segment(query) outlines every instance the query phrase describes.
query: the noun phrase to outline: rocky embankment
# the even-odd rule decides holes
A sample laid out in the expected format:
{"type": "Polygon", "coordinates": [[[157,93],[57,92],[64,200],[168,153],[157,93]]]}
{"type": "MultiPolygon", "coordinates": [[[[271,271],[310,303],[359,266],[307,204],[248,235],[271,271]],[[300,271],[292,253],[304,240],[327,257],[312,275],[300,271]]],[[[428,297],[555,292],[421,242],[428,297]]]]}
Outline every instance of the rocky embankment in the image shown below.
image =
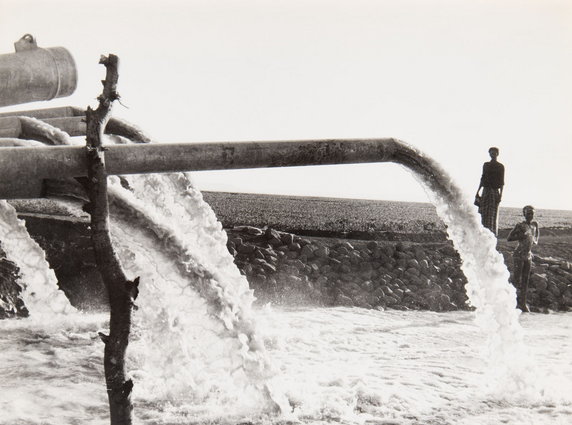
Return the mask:
{"type": "Polygon", "coordinates": [[[531,307],[531,311],[539,311],[546,312],[547,310],[560,311],[572,311],[572,263],[560,259],[535,256],[533,262],[531,273],[528,296],[528,303],[531,307]]]}
{"type": "MultiPolygon", "coordinates": [[[[469,308],[465,289],[466,279],[461,269],[461,259],[450,242],[421,243],[367,241],[345,241],[340,239],[306,238],[268,228],[264,229],[247,226],[238,226],[228,230],[228,248],[241,272],[246,275],[258,299],[263,302],[269,301],[280,304],[307,304],[331,306],[357,306],[367,308],[422,309],[437,311],[446,311],[469,308]]],[[[572,272],[570,263],[556,259],[536,257],[533,266],[529,291],[529,300],[532,309],[538,311],[572,310],[572,272]]],[[[510,256],[506,249],[501,251],[505,257],[507,265],[511,269],[510,256]]]]}
{"type": "MultiPolygon", "coordinates": [[[[366,308],[415,309],[439,311],[469,309],[465,289],[466,279],[461,269],[461,259],[450,243],[439,238],[417,242],[389,240],[373,241],[318,237],[303,237],[269,228],[264,229],[248,226],[237,226],[226,230],[228,235],[228,248],[241,272],[246,276],[259,302],[270,302],[283,305],[356,306],[366,308]]],[[[99,309],[107,303],[105,291],[94,262],[87,222],[76,219],[67,219],[28,214],[24,217],[29,232],[45,251],[47,259],[56,274],[60,285],[74,306],[84,309],[99,309]]],[[[529,303],[533,311],[572,311],[572,272],[569,258],[565,259],[547,256],[567,252],[568,242],[549,251],[545,257],[535,256],[529,291],[529,303]]],[[[19,269],[0,252],[0,318],[19,316],[25,316],[27,312],[19,297],[20,289],[16,279],[19,269]]],[[[513,267],[509,252],[513,248],[503,241],[498,248],[504,256],[509,270],[513,267]]]]}
{"type": "Polygon", "coordinates": [[[24,317],[28,315],[28,312],[23,302],[20,297],[21,289],[17,282],[19,271],[18,267],[12,262],[6,258],[5,254],[0,245],[0,319],[16,317],[24,317]]]}

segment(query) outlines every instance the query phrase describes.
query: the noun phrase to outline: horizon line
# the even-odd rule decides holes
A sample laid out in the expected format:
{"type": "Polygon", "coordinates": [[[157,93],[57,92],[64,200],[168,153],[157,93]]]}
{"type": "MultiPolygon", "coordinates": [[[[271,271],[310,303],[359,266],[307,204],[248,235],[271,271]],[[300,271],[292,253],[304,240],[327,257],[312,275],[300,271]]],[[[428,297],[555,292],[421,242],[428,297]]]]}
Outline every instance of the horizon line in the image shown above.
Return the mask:
{"type": "MultiPolygon", "coordinates": [[[[411,201],[387,199],[383,199],[367,197],[345,196],[341,195],[337,196],[311,195],[288,194],[280,193],[255,192],[243,191],[213,190],[207,189],[199,189],[201,193],[216,193],[237,194],[258,195],[267,196],[284,197],[307,198],[337,199],[352,200],[361,200],[385,202],[406,203],[425,204],[434,206],[432,202],[428,201],[411,201]]],[[[536,211],[537,210],[564,211],[572,213],[572,209],[558,208],[543,208],[535,206],[536,211]]],[[[512,206],[509,205],[505,206],[501,206],[500,208],[522,209],[522,206],[512,206]]]]}

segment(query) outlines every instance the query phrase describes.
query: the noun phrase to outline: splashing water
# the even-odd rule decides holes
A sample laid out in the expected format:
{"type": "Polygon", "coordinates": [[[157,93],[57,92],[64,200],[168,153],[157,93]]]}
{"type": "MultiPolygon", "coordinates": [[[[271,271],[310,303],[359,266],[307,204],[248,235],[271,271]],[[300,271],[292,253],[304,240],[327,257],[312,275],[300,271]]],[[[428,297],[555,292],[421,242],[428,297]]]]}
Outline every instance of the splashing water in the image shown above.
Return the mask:
{"type": "Polygon", "coordinates": [[[466,288],[469,301],[476,309],[476,321],[487,336],[487,343],[483,350],[487,365],[484,381],[485,388],[496,396],[533,397],[544,391],[537,385],[538,377],[533,373],[532,361],[523,340],[523,332],[519,322],[520,310],[516,309],[516,290],[509,282],[509,274],[502,256],[496,249],[497,240],[493,233],[482,226],[477,212],[438,163],[414,148],[406,145],[401,154],[400,162],[412,171],[425,189],[436,208],[439,216],[446,224],[449,237],[462,259],[462,269],[468,281],[466,288]]]}
{"type": "MultiPolygon", "coordinates": [[[[131,278],[141,276],[140,294],[137,303],[141,309],[135,314],[137,344],[145,349],[129,350],[137,353],[135,374],[137,379],[136,395],[151,402],[165,400],[175,403],[222,404],[248,412],[276,410],[280,396],[272,395],[266,381],[275,373],[256,332],[252,315],[253,292],[234,264],[233,259],[226,248],[226,235],[212,210],[203,200],[199,191],[193,188],[188,173],[121,177],[133,190],[124,190],[118,177],[110,177],[109,195],[112,237],[123,267],[131,278]]],[[[83,140],[76,139],[38,119],[23,117],[27,124],[48,135],[49,142],[58,145],[83,145],[83,140]]],[[[131,143],[121,136],[105,136],[112,143],[131,143]]]]}
{"type": "MultiPolygon", "coordinates": [[[[535,366],[541,375],[551,376],[550,385],[558,391],[557,396],[527,401],[496,399],[482,391],[479,385],[484,365],[478,348],[486,343],[486,337],[475,323],[473,313],[464,311],[437,313],[428,311],[368,310],[357,308],[306,308],[300,309],[256,309],[257,323],[267,340],[267,349],[273,360],[280,363],[282,384],[295,409],[297,422],[286,422],[283,417],[270,415],[261,418],[248,414],[238,418],[226,413],[226,405],[179,406],[144,400],[136,394],[134,423],[145,425],[168,424],[200,424],[227,425],[250,422],[255,425],[284,425],[291,423],[318,425],[398,424],[403,425],[437,424],[442,425],[521,425],[525,424],[568,425],[572,417],[572,365],[569,360],[572,344],[572,314],[524,315],[521,319],[528,347],[540,361],[535,366]]],[[[94,330],[106,326],[107,314],[84,314],[57,328],[46,330],[45,323],[35,324],[25,320],[0,320],[0,363],[5,372],[0,383],[0,425],[26,424],[30,425],[67,424],[109,425],[108,406],[104,383],[102,344],[94,330]]],[[[131,351],[146,348],[135,345],[131,351]]],[[[137,379],[135,390],[141,385],[137,379]]]]}
{"type": "MultiPolygon", "coordinates": [[[[486,389],[495,395],[524,397],[537,395],[541,391],[531,367],[532,362],[523,341],[523,331],[518,321],[520,312],[515,309],[515,289],[508,281],[509,275],[502,257],[496,249],[496,239],[491,232],[483,228],[475,211],[452,181],[436,162],[405,144],[397,154],[401,163],[411,169],[429,191],[440,216],[448,227],[449,236],[463,259],[463,270],[468,280],[467,291],[471,304],[476,307],[476,320],[487,336],[487,343],[483,350],[488,364],[483,378],[486,389]]],[[[135,194],[144,200],[160,207],[166,221],[172,224],[174,233],[187,241],[183,244],[190,255],[210,270],[226,270],[213,282],[223,282],[236,279],[233,288],[245,288],[236,294],[245,311],[250,311],[251,297],[248,293],[247,284],[242,282],[240,276],[231,276],[236,270],[224,246],[224,238],[213,235],[222,234],[220,226],[201,204],[202,200],[199,192],[189,188],[188,181],[184,175],[167,179],[156,176],[138,180],[132,184],[135,194]]],[[[229,315],[220,316],[227,327],[232,323],[235,327],[238,321],[228,322],[229,315]]],[[[258,343],[250,347],[251,351],[258,351],[258,343]]]]}
{"type": "Polygon", "coordinates": [[[502,256],[496,249],[496,239],[493,233],[481,226],[479,218],[466,200],[463,205],[454,208],[444,203],[436,203],[438,213],[448,227],[448,233],[463,260],[462,269],[468,280],[466,287],[470,303],[476,307],[476,320],[488,337],[487,345],[484,349],[488,365],[485,377],[488,387],[493,393],[525,396],[539,390],[535,384],[537,377],[533,374],[532,360],[524,343],[522,328],[519,323],[520,311],[516,309],[516,290],[509,282],[509,274],[502,256]],[[462,208],[464,213],[459,215],[457,210],[462,208]]]}
{"type": "Polygon", "coordinates": [[[251,308],[254,298],[246,280],[239,272],[226,248],[226,236],[212,211],[184,174],[128,177],[128,182],[133,191],[125,190],[114,177],[110,186],[110,206],[112,213],[112,235],[123,265],[128,273],[142,276],[141,292],[138,300],[139,310],[135,316],[139,328],[140,338],[138,344],[145,346],[145,350],[139,350],[140,375],[142,395],[169,399],[172,403],[225,403],[245,411],[264,410],[276,407],[275,401],[271,401],[265,381],[274,374],[254,325],[251,308]]]}
{"type": "MultiPolygon", "coordinates": [[[[150,401],[165,398],[175,403],[207,404],[211,402],[251,409],[255,406],[272,405],[268,383],[272,383],[274,374],[254,325],[251,310],[253,296],[245,278],[241,276],[225,246],[226,236],[213,213],[197,190],[193,189],[187,174],[125,178],[132,190],[123,189],[116,179],[110,186],[110,202],[113,213],[112,234],[122,262],[129,275],[142,277],[141,293],[138,302],[140,309],[136,314],[138,324],[139,344],[145,347],[134,361],[139,367],[134,373],[138,378],[139,396],[150,401]]],[[[502,257],[496,250],[496,240],[492,233],[482,227],[475,210],[437,163],[412,147],[404,144],[394,154],[395,161],[410,169],[428,191],[436,206],[438,214],[448,227],[449,236],[463,260],[462,268],[468,280],[467,291],[471,304],[476,307],[476,319],[487,337],[484,353],[488,363],[485,377],[487,390],[500,396],[513,395],[522,396],[539,391],[519,323],[519,311],[515,309],[515,290],[508,282],[509,275],[502,257]]],[[[288,410],[284,398],[274,395],[283,412],[288,410]]],[[[73,144],[70,138],[58,135],[56,143],[73,144]]]]}
{"type": "Polygon", "coordinates": [[[22,298],[33,320],[41,320],[45,317],[52,317],[56,315],[66,314],[76,311],[71,305],[63,292],[58,288],[56,276],[45,259],[45,253],[30,236],[25,227],[23,220],[18,219],[15,209],[4,200],[0,200],[0,241],[8,259],[18,265],[20,272],[18,282],[22,288],[22,298]]]}

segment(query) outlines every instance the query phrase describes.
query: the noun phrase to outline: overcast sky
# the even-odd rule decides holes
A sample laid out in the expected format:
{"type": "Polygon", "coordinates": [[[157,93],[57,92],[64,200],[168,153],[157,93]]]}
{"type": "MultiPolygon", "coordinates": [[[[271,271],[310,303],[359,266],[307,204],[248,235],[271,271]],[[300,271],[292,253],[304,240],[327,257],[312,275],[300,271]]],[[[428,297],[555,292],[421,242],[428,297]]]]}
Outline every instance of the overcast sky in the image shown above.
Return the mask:
{"type": "MultiPolygon", "coordinates": [[[[14,52],[13,43],[26,33],[33,33],[41,47],[65,46],[78,62],[79,89],[69,98],[11,108],[24,109],[63,105],[94,106],[105,70],[98,62],[100,54],[117,53],[121,61],[119,88],[124,106],[115,105],[114,114],[140,126],[159,142],[176,142],[395,137],[414,145],[440,162],[469,197],[474,196],[489,146],[498,146],[506,171],[504,206],[534,205],[538,208],[572,209],[570,186],[572,177],[572,1],[553,0],[523,1],[428,0],[266,1],[237,0],[173,1],[46,1],[0,0],[0,53],[14,52]]],[[[200,189],[324,196],[335,196],[427,202],[425,193],[407,171],[393,164],[194,173],[200,189]]]]}

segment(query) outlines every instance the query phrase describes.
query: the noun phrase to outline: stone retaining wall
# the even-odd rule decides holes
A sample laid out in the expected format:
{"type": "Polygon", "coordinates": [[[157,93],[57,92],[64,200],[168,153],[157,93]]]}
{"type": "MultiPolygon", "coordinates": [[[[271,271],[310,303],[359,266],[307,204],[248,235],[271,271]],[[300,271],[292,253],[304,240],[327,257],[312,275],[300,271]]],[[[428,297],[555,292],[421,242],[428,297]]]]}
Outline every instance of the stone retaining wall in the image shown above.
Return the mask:
{"type": "Polygon", "coordinates": [[[0,319],[15,317],[26,317],[28,312],[20,297],[21,288],[17,282],[17,278],[19,271],[18,267],[12,262],[5,258],[5,253],[0,246],[0,319]]]}
{"type": "Polygon", "coordinates": [[[424,309],[438,311],[468,309],[464,287],[466,279],[460,269],[460,257],[449,244],[441,243],[428,245],[369,241],[341,242],[335,239],[309,239],[271,229],[263,230],[251,227],[237,227],[228,231],[229,237],[228,248],[235,258],[235,263],[247,277],[255,291],[255,295],[262,300],[286,304],[300,303],[333,306],[357,306],[367,308],[424,309]]]}
{"type": "MultiPolygon", "coordinates": [[[[417,244],[419,243],[362,241],[342,242],[338,239],[306,238],[268,228],[264,229],[247,226],[239,226],[228,230],[228,248],[241,272],[246,275],[260,302],[270,301],[280,304],[300,304],[357,306],[367,308],[426,309],[436,311],[445,311],[469,308],[464,286],[467,281],[461,270],[461,259],[450,242],[417,244]]],[[[533,311],[572,310],[572,276],[570,263],[537,257],[533,266],[529,291],[529,301],[533,311]]],[[[503,252],[508,268],[512,269],[509,252],[503,252]]]]}
{"type": "MultiPolygon", "coordinates": [[[[464,286],[467,281],[460,268],[461,260],[450,242],[435,242],[417,243],[402,241],[346,241],[342,239],[303,237],[281,231],[244,226],[226,229],[228,236],[228,248],[241,272],[247,277],[259,301],[286,305],[357,306],[367,308],[424,309],[438,311],[469,309],[464,286]]],[[[85,310],[100,309],[106,305],[106,292],[94,263],[87,222],[29,214],[24,216],[29,232],[44,250],[62,288],[74,306],[85,310]]],[[[535,257],[529,291],[530,306],[536,311],[572,311],[572,276],[570,264],[559,259],[535,257]]],[[[0,250],[0,318],[26,315],[27,311],[19,298],[20,288],[16,281],[18,267],[5,259],[0,250]]],[[[512,266],[509,252],[501,249],[510,270],[512,266]]]]}

